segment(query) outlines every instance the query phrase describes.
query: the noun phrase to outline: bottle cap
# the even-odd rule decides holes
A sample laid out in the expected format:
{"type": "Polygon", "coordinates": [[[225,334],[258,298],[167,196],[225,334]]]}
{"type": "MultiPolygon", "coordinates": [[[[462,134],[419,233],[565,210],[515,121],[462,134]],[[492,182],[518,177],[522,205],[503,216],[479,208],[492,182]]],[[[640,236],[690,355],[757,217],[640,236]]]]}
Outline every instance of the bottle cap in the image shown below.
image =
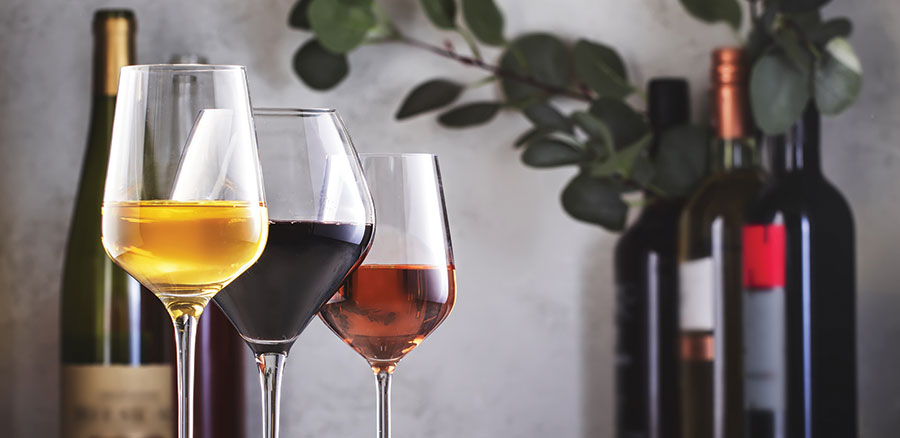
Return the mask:
{"type": "Polygon", "coordinates": [[[672,127],[688,123],[690,119],[690,95],[688,82],[684,78],[668,77],[664,78],[654,78],[649,82],[648,109],[648,115],[651,126],[654,133],[661,133],[672,127]]]}

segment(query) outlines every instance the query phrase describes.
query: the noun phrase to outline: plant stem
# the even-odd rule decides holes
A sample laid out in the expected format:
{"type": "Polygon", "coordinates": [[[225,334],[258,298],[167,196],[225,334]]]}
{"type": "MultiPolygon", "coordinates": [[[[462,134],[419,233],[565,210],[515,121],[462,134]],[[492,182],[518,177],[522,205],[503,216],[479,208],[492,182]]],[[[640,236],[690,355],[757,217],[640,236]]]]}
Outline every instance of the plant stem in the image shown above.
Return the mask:
{"type": "Polygon", "coordinates": [[[474,58],[480,61],[483,60],[479,49],[477,43],[471,33],[467,30],[457,26],[456,30],[462,37],[465,41],[469,47],[472,54],[474,58]]]}
{"type": "Polygon", "coordinates": [[[525,75],[483,62],[483,60],[460,54],[454,51],[437,46],[403,35],[399,35],[394,41],[400,42],[409,46],[425,50],[443,57],[457,61],[465,65],[483,69],[490,72],[496,76],[513,80],[527,84],[545,91],[550,94],[563,96],[589,103],[593,101],[591,94],[583,91],[578,91],[543,83],[539,81],[530,75],[525,75]]]}

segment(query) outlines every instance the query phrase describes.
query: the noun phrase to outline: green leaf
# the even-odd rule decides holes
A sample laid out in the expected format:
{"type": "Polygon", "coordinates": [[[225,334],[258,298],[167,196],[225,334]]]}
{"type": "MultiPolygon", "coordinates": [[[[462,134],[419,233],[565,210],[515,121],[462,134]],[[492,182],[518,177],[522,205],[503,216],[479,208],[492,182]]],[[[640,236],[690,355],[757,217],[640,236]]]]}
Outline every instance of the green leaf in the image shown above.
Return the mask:
{"type": "Polygon", "coordinates": [[[372,0],[313,0],[309,6],[308,15],[310,26],[323,47],[334,53],[345,53],[351,51],[362,43],[370,29],[376,26],[377,22],[374,12],[372,0]]]}
{"type": "Polygon", "coordinates": [[[782,29],[774,34],[774,38],[778,45],[784,52],[788,59],[790,59],[794,66],[805,74],[811,70],[813,58],[811,53],[801,42],[796,32],[791,29],[782,29]]]}
{"type": "Polygon", "coordinates": [[[737,30],[740,28],[742,17],[742,11],[739,3],[735,0],[680,0],[682,4],[692,16],[698,19],[709,23],[724,22],[730,25],[733,29],[737,30]]]}
{"type": "Polygon", "coordinates": [[[522,161],[527,165],[539,168],[555,167],[565,165],[576,164],[588,158],[585,153],[571,144],[558,139],[539,139],[528,144],[522,155],[522,161]]]}
{"type": "Polygon", "coordinates": [[[851,45],[844,38],[835,38],[826,45],[823,56],[816,65],[814,83],[816,105],[823,114],[833,115],[842,112],[853,103],[861,90],[862,82],[862,67],[851,45]]]}
{"type": "Polygon", "coordinates": [[[616,184],[608,178],[592,178],[586,175],[579,175],[572,180],[563,191],[561,199],[565,211],[576,219],[599,225],[610,231],[620,231],[624,228],[627,216],[628,206],[622,199],[616,184]]]}
{"type": "Polygon", "coordinates": [[[309,30],[310,26],[308,18],[308,12],[309,6],[312,0],[298,0],[295,4],[290,13],[288,23],[290,27],[303,30],[309,30]]]}
{"type": "Polygon", "coordinates": [[[596,116],[588,112],[579,111],[572,114],[572,119],[579,128],[590,138],[595,141],[598,146],[602,145],[602,150],[606,153],[615,146],[615,142],[612,131],[608,125],[602,120],[596,116]]]}
{"type": "Polygon", "coordinates": [[[505,40],[503,35],[504,29],[504,18],[493,0],[462,0],[462,5],[463,17],[468,27],[478,40],[487,45],[499,46],[504,44],[505,40]]]}
{"type": "Polygon", "coordinates": [[[602,177],[616,175],[620,175],[626,178],[631,178],[634,164],[649,146],[652,142],[652,136],[648,134],[642,138],[631,144],[623,148],[614,155],[604,161],[596,163],[590,168],[590,175],[594,177],[602,177]]]}
{"type": "Polygon", "coordinates": [[[396,120],[401,120],[432,110],[448,105],[457,99],[465,87],[452,81],[440,79],[433,79],[419,85],[412,90],[407,96],[395,116],[396,120]]]}
{"type": "Polygon", "coordinates": [[[514,145],[517,148],[522,146],[535,140],[543,138],[556,131],[554,129],[542,127],[536,127],[529,130],[522,134],[515,140],[514,145]]]}
{"type": "Polygon", "coordinates": [[[754,65],[751,73],[750,88],[750,98],[754,118],[758,126],[766,133],[771,135],[783,133],[795,122],[802,112],[810,97],[810,85],[807,75],[793,65],[792,61],[782,52],[776,50],[764,54],[754,65]]]}
{"type": "Polygon", "coordinates": [[[814,43],[819,44],[824,44],[835,38],[840,37],[846,38],[851,34],[853,29],[852,24],[847,18],[838,18],[827,21],[820,26],[807,32],[807,38],[814,43]]]}
{"type": "Polygon", "coordinates": [[[421,5],[430,21],[438,28],[449,30],[456,27],[455,21],[456,17],[456,5],[455,0],[420,0],[421,5]]]}
{"type": "Polygon", "coordinates": [[[523,111],[525,115],[535,126],[540,127],[549,128],[558,131],[570,133],[574,133],[574,126],[572,121],[561,113],[554,107],[548,103],[538,103],[528,107],[523,111]]]}
{"type": "Polygon", "coordinates": [[[349,67],[346,55],[333,53],[323,48],[316,38],[311,38],[295,53],[293,60],[293,68],[297,75],[310,87],[317,90],[326,90],[335,86],[345,78],[349,71],[349,67]]]}
{"type": "Polygon", "coordinates": [[[492,119],[498,112],[501,107],[499,103],[493,102],[477,102],[460,106],[442,114],[438,118],[439,123],[447,127],[456,128],[468,127],[485,123],[492,119]]]}
{"type": "MultiPolygon", "coordinates": [[[[553,35],[541,33],[523,35],[513,41],[501,56],[500,67],[502,71],[509,72],[523,76],[530,76],[535,80],[554,87],[563,88],[568,84],[570,77],[570,63],[568,50],[564,43],[553,35]]],[[[515,103],[546,97],[547,93],[540,89],[521,81],[507,77],[500,77],[501,85],[508,102],[515,103]]]]}
{"type": "Polygon", "coordinates": [[[654,185],[670,195],[677,196],[685,196],[690,194],[706,175],[708,167],[708,151],[709,145],[708,130],[704,127],[692,125],[681,125],[668,130],[662,134],[658,142],[659,146],[655,159],[655,173],[652,181],[654,185]]]}
{"type": "Polygon", "coordinates": [[[611,131],[614,143],[617,149],[623,148],[636,142],[649,132],[649,127],[644,117],[623,101],[611,98],[600,98],[593,103],[589,111],[606,125],[611,131]]]}
{"type": "Polygon", "coordinates": [[[611,48],[601,44],[579,39],[574,48],[575,72],[577,77],[591,88],[600,96],[623,98],[627,96],[634,90],[628,81],[624,63],[619,55],[611,48]]]}
{"type": "Polygon", "coordinates": [[[802,13],[811,11],[822,8],[826,4],[830,2],[830,0],[779,0],[779,5],[782,12],[791,14],[802,13]]]}

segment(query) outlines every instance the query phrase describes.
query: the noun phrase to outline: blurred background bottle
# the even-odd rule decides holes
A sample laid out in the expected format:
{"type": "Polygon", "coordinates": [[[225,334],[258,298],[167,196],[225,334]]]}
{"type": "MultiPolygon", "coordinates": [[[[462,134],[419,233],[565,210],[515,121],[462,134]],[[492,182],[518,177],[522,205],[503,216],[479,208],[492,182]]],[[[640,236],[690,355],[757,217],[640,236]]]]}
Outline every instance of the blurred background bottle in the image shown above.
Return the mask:
{"type": "MultiPolygon", "coordinates": [[[[680,438],[678,371],[678,318],[677,243],[678,221],[685,198],[660,198],[646,191],[643,196],[647,203],[637,220],[620,238],[615,249],[614,268],[616,291],[616,438],[680,438]]],[[[650,153],[657,154],[662,134],[668,129],[690,122],[690,96],[688,82],[681,78],[659,78],[650,81],[648,114],[655,138],[650,153]]]]}
{"type": "MultiPolygon", "coordinates": [[[[200,318],[195,349],[195,369],[194,430],[195,438],[245,438],[245,405],[244,376],[245,364],[253,357],[244,342],[217,305],[209,305],[200,318]]],[[[199,109],[190,107],[190,95],[196,92],[194,78],[190,76],[176,77],[175,89],[184,99],[176,98],[172,114],[172,121],[193,120],[193,117],[180,117],[185,112],[196,114],[199,109]]],[[[208,64],[206,57],[194,54],[175,54],[168,61],[172,64],[208,64]]],[[[173,130],[178,140],[170,143],[176,145],[181,144],[183,139],[187,139],[192,126],[185,125],[173,130]]],[[[174,171],[175,164],[168,171],[174,171]]]]}
{"type": "Polygon", "coordinates": [[[855,314],[855,250],[853,216],[845,199],[824,177],[820,164],[820,116],[814,104],[810,104],[799,121],[784,135],[769,138],[773,180],[750,207],[744,231],[745,332],[746,346],[747,427],[752,437],[857,437],[855,314]]]}
{"type": "Polygon", "coordinates": [[[100,10],[95,15],[93,25],[94,40],[93,91],[88,142],[68,240],[61,293],[61,350],[62,370],[61,409],[62,437],[67,438],[87,438],[101,436],[172,437],[174,432],[174,408],[171,322],[159,300],[111,261],[102,247],[100,238],[101,206],[120,67],[134,63],[136,26],[133,12],[126,10],[100,10]]]}
{"type": "Polygon", "coordinates": [[[712,83],[713,111],[712,122],[716,136],[710,152],[710,174],[686,204],[680,222],[679,245],[679,319],[681,342],[682,436],[692,438],[739,438],[744,436],[742,289],[742,227],[748,206],[763,184],[763,173],[756,163],[756,144],[751,135],[747,106],[746,70],[743,51],[737,48],[721,48],[713,53],[712,83]]]}

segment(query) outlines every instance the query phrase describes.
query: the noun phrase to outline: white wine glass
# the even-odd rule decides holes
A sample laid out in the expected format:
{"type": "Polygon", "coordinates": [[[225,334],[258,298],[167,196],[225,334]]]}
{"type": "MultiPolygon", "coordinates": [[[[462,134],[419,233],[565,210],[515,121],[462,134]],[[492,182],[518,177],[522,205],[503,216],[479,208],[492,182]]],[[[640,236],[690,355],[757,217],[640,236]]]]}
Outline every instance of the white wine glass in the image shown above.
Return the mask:
{"type": "Polygon", "coordinates": [[[267,213],[245,69],[241,66],[195,65],[146,65],[124,67],[121,72],[110,147],[110,155],[102,211],[102,242],[109,256],[162,301],[171,317],[175,328],[177,354],[179,438],[190,438],[193,433],[193,368],[197,321],[211,298],[257,260],[265,247],[268,232],[267,213]],[[183,92],[185,82],[192,84],[189,95],[183,92]]]}

